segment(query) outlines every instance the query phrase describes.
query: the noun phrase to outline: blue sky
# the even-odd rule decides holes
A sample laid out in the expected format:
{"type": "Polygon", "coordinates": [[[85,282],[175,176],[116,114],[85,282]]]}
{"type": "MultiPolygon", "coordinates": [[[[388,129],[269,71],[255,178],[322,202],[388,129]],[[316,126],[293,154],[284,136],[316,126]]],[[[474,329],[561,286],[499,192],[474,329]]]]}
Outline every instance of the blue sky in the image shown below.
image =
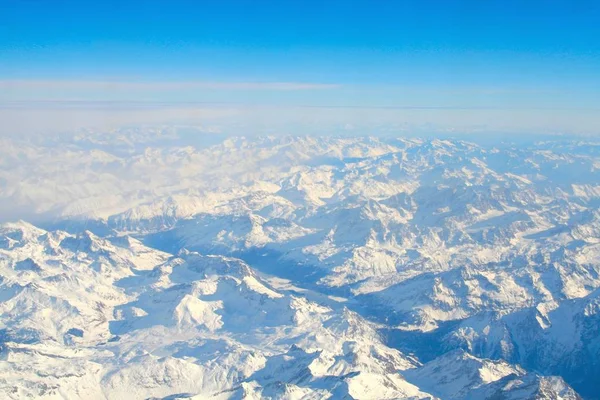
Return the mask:
{"type": "Polygon", "coordinates": [[[0,0],[0,102],[110,102],[117,103],[152,102],[189,109],[193,103],[229,105],[230,115],[252,106],[240,119],[250,120],[261,106],[263,127],[269,124],[267,107],[296,108],[296,113],[289,111],[288,126],[310,114],[317,122],[323,113],[337,115],[329,123],[346,126],[344,117],[356,124],[355,110],[361,108],[369,121],[437,127],[441,129],[497,129],[556,131],[594,133],[599,121],[595,117],[600,107],[600,3],[593,1],[187,1],[104,1],[100,2],[0,0]],[[493,123],[513,117],[513,126],[493,123]],[[400,109],[395,120],[391,109],[400,109]],[[324,112],[329,107],[335,107],[335,112],[324,112]]]}

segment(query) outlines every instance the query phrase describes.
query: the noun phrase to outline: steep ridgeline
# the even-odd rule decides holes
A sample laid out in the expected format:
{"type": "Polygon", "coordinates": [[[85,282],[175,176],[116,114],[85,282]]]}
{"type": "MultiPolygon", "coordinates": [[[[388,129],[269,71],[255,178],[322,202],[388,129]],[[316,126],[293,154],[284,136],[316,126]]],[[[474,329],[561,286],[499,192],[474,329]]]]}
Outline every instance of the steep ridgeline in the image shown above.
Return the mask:
{"type": "Polygon", "coordinates": [[[48,232],[23,222],[1,226],[0,271],[0,391],[2,398],[180,398],[253,399],[342,398],[369,399],[500,398],[523,398],[523,392],[531,397],[577,399],[575,392],[559,378],[538,377],[508,363],[479,359],[466,353],[450,353],[424,365],[413,357],[385,346],[374,325],[346,308],[343,300],[296,288],[284,280],[262,276],[241,260],[222,256],[206,256],[185,250],[174,256],[147,247],[126,236],[102,239],[89,232],[73,235],[60,231],[48,232]]]}
{"type": "MultiPolygon", "coordinates": [[[[570,386],[587,399],[599,398],[598,292],[600,281],[600,143],[551,141],[519,146],[482,146],[458,140],[444,140],[308,137],[230,138],[208,147],[182,145],[176,134],[138,133],[47,139],[40,143],[10,141],[0,146],[0,208],[10,215],[38,221],[52,233],[23,224],[6,225],[0,237],[3,307],[21,307],[2,312],[3,351],[19,344],[31,358],[43,353],[30,346],[53,346],[66,360],[74,357],[60,347],[76,346],[86,377],[72,380],[117,396],[111,387],[155,397],[180,393],[256,398],[366,397],[377,398],[577,398],[570,386]],[[205,367],[156,382],[126,368],[151,356],[205,367]],[[380,353],[346,344],[337,330],[348,319],[361,328],[355,343],[377,345],[380,353]],[[232,272],[206,272],[198,266],[212,263],[252,266],[251,279],[232,272]],[[168,347],[175,340],[193,343],[194,350],[168,347]],[[262,300],[251,308],[244,293],[255,293],[262,300]],[[268,369],[292,371],[283,380],[268,369]],[[262,361],[241,361],[245,350],[262,361]],[[306,308],[306,322],[299,323],[295,315],[306,308]],[[136,389],[138,382],[166,389],[136,389]],[[234,357],[228,362],[215,361],[216,355],[234,357]],[[354,364],[355,354],[361,354],[365,364],[354,364]],[[10,301],[23,292],[22,303],[10,301]],[[372,387],[390,388],[379,394],[372,387]]],[[[32,388],[51,384],[33,374],[12,374],[5,387],[32,388]],[[32,382],[16,384],[24,375],[32,382]]],[[[75,363],[64,361],[66,377],[75,363]]]]}

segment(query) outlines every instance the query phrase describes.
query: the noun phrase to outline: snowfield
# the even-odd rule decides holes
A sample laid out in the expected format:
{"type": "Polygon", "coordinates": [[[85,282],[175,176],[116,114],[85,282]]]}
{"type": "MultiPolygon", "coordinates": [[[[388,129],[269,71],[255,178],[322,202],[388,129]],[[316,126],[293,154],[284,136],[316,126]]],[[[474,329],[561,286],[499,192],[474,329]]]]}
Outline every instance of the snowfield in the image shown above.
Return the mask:
{"type": "Polygon", "coordinates": [[[518,146],[504,143],[484,146],[459,140],[308,137],[225,138],[217,144],[202,146],[202,139],[165,128],[128,130],[34,139],[0,139],[0,277],[0,398],[134,399],[599,399],[600,387],[600,143],[558,140],[518,146]]]}

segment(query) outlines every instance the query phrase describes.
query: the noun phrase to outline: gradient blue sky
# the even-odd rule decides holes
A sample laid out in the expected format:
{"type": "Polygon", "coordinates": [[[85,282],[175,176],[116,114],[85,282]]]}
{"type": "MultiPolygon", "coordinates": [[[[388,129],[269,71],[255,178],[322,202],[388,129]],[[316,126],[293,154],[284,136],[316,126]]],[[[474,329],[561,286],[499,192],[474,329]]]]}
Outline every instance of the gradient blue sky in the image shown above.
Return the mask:
{"type": "Polygon", "coordinates": [[[262,126],[267,126],[274,108],[288,107],[273,124],[280,126],[312,118],[317,126],[323,115],[337,115],[326,122],[351,127],[362,121],[406,126],[436,126],[440,129],[527,130],[549,132],[595,133],[600,126],[597,116],[600,112],[600,3],[596,1],[212,1],[66,1],[0,0],[0,102],[31,103],[40,108],[39,102],[109,102],[113,105],[152,101],[172,110],[192,108],[188,103],[216,103],[229,105],[225,113],[219,105],[219,118],[244,112],[246,122],[258,114],[262,126]],[[365,118],[357,121],[357,108],[365,118]]]}

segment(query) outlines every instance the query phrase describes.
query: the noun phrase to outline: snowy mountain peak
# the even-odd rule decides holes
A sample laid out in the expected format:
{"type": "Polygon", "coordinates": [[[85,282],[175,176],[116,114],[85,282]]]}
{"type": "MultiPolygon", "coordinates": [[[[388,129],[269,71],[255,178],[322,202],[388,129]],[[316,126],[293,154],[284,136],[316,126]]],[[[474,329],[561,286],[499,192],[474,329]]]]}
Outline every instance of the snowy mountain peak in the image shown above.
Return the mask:
{"type": "Polygon", "coordinates": [[[75,137],[61,136],[36,142],[4,140],[0,150],[0,205],[5,215],[41,221],[46,230],[22,221],[0,225],[0,390],[3,397],[132,398],[269,398],[446,399],[597,398],[600,369],[598,295],[600,288],[599,146],[586,142],[553,141],[524,145],[479,145],[459,140],[339,137],[240,137],[202,146],[167,129],[86,133],[75,137]]]}

